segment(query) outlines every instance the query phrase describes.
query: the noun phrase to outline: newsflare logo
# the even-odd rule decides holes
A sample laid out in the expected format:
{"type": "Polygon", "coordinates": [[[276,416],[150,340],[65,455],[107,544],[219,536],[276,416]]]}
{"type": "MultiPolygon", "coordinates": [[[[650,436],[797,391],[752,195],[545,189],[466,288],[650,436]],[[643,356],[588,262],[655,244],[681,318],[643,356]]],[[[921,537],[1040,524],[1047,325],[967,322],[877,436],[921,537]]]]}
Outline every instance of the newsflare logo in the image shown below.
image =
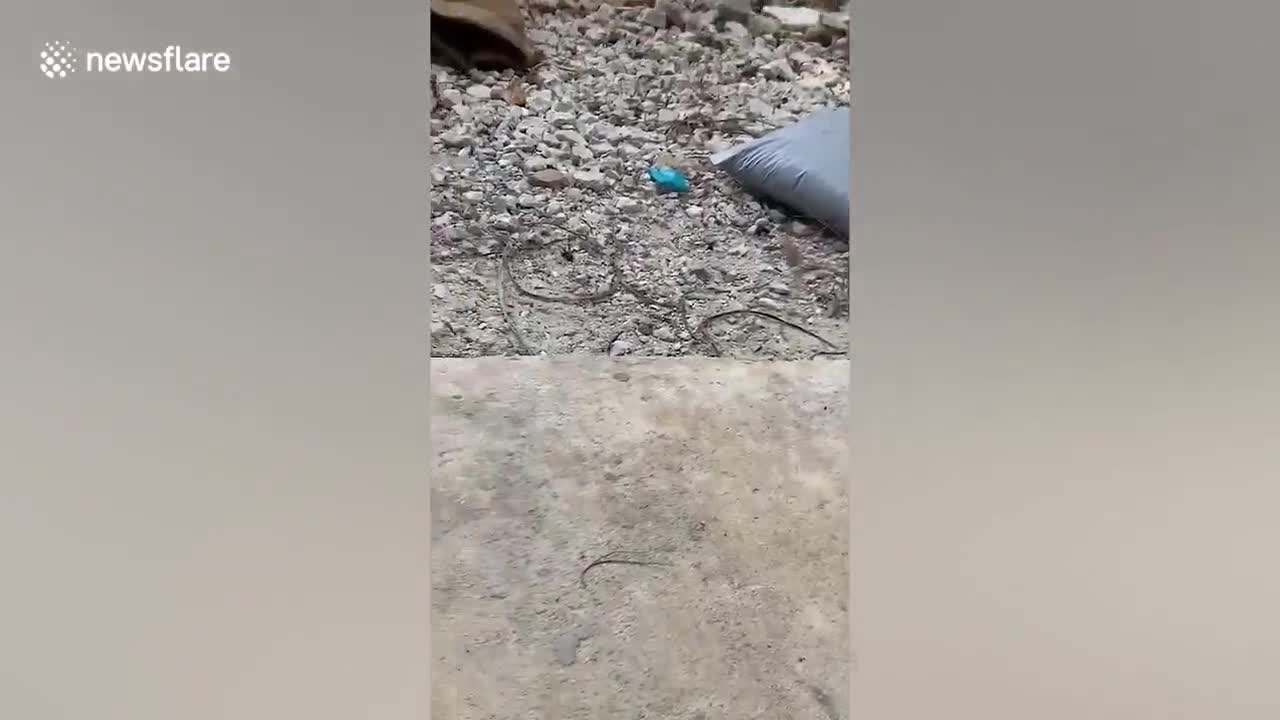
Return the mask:
{"type": "Polygon", "coordinates": [[[232,67],[231,55],[224,51],[190,51],[174,44],[157,51],[110,51],[82,50],[65,41],[45,42],[38,56],[38,70],[48,78],[67,78],[74,74],[159,73],[227,73],[232,67]]]}
{"type": "Polygon", "coordinates": [[[48,78],[65,78],[70,74],[76,72],[78,60],[75,49],[68,42],[46,42],[44,48],[39,55],[39,69],[48,78]]]}

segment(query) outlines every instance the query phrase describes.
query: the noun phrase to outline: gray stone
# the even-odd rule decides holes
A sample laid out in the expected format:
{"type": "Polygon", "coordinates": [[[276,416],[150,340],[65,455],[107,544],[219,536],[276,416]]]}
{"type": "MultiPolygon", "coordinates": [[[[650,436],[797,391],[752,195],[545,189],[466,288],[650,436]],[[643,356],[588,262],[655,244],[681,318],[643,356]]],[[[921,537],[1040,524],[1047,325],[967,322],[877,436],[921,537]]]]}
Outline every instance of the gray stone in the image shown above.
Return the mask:
{"type": "Polygon", "coordinates": [[[551,167],[552,163],[549,159],[539,156],[531,156],[525,159],[524,164],[525,169],[533,174],[551,167]]]}
{"type": "Polygon", "coordinates": [[[586,145],[587,141],[582,134],[575,130],[571,129],[560,129],[555,132],[555,138],[568,142],[572,145],[586,145]]]}
{"type": "Polygon", "coordinates": [[[530,174],[530,184],[539,187],[559,190],[567,184],[567,177],[559,171],[551,168],[546,168],[530,174]]]}
{"type": "Polygon", "coordinates": [[[658,29],[666,29],[668,22],[668,14],[662,10],[657,8],[653,8],[645,12],[642,17],[642,23],[658,29]]]}
{"type": "Polygon", "coordinates": [[[671,0],[660,0],[655,7],[665,13],[668,27],[683,28],[687,25],[687,16],[685,10],[678,4],[671,0]]]}
{"type": "Polygon", "coordinates": [[[839,34],[847,34],[849,23],[849,16],[844,13],[839,13],[830,12],[821,14],[820,21],[820,25],[839,34]]]}
{"type": "Polygon", "coordinates": [[[544,89],[540,89],[527,93],[526,98],[526,106],[534,112],[543,113],[550,110],[553,105],[553,97],[550,91],[544,89]]]}
{"type": "Polygon", "coordinates": [[[596,191],[602,191],[608,188],[608,181],[606,177],[603,173],[596,171],[584,171],[576,171],[573,175],[574,184],[578,187],[596,191]]]}
{"type": "Polygon", "coordinates": [[[761,74],[765,77],[772,80],[781,80],[789,81],[797,79],[797,74],[787,58],[779,58],[766,64],[760,68],[761,74]]]}
{"type": "Polygon", "coordinates": [[[778,20],[785,29],[801,31],[821,25],[821,12],[812,8],[781,6],[765,6],[761,12],[766,15],[778,20]]]}
{"type": "Polygon", "coordinates": [[[723,22],[734,22],[746,26],[754,13],[751,0],[716,0],[715,6],[716,18],[723,22]]]}
{"type": "Polygon", "coordinates": [[[754,116],[762,118],[770,118],[774,113],[774,108],[767,102],[758,98],[751,98],[747,104],[748,111],[754,116]]]}
{"type": "Polygon", "coordinates": [[[551,111],[546,114],[546,119],[553,125],[558,128],[573,127],[577,120],[576,114],[556,111],[551,111]]]}
{"type": "Polygon", "coordinates": [[[642,211],[644,207],[641,203],[633,198],[627,197],[621,197],[616,202],[616,206],[619,211],[628,214],[635,214],[642,211]]]}
{"type": "Polygon", "coordinates": [[[469,135],[457,130],[444,133],[440,137],[441,143],[448,148],[461,148],[470,146],[474,143],[474,139],[469,135]]]}
{"type": "Polygon", "coordinates": [[[782,29],[781,23],[777,20],[771,17],[763,15],[753,15],[750,19],[748,27],[751,34],[759,36],[770,36],[778,34],[782,29]]]}

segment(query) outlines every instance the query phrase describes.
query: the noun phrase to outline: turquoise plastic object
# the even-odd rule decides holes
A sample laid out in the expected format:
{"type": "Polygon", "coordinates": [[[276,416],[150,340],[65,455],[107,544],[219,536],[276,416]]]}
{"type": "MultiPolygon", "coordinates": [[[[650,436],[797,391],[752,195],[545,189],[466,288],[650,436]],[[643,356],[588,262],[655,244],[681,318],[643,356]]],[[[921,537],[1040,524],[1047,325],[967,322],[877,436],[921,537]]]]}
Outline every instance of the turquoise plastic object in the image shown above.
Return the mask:
{"type": "Polygon", "coordinates": [[[685,175],[676,169],[664,166],[656,166],[648,169],[648,176],[661,190],[669,192],[684,193],[689,191],[690,187],[689,182],[685,175]]]}

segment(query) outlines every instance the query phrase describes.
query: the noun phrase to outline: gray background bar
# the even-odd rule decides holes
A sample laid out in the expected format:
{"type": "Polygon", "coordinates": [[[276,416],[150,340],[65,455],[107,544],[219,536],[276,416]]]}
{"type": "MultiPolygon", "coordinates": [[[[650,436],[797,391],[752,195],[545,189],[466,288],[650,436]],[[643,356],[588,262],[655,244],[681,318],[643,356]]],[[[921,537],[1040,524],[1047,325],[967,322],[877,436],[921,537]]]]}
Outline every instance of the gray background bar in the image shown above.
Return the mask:
{"type": "Polygon", "coordinates": [[[0,10],[3,172],[0,176],[0,325],[4,330],[0,411],[0,567],[5,568],[0,617],[0,716],[19,718],[422,718],[427,707],[426,262],[426,5],[420,4],[138,2],[12,3],[0,10]],[[232,71],[224,75],[87,75],[49,81],[36,70],[37,51],[54,38],[105,50],[163,50],[168,44],[233,54],[232,71]]]}
{"type": "Polygon", "coordinates": [[[1262,2],[1035,2],[906,3],[871,0],[855,9],[854,147],[853,312],[853,628],[857,661],[854,718],[1268,718],[1280,711],[1280,696],[1266,675],[1280,660],[1275,549],[1277,386],[1277,217],[1280,99],[1267,78],[1279,64],[1273,36],[1280,9],[1262,2]]]}

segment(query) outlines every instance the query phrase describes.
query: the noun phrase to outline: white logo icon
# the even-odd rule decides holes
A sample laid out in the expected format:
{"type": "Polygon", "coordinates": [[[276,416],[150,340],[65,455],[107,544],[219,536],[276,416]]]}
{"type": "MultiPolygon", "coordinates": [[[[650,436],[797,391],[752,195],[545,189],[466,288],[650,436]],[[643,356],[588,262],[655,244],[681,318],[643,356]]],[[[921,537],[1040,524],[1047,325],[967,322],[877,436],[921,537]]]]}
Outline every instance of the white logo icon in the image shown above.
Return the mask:
{"type": "Polygon", "coordinates": [[[53,78],[64,78],[75,71],[76,58],[75,49],[65,42],[49,42],[45,44],[45,50],[41,51],[39,68],[46,77],[53,78]]]}

